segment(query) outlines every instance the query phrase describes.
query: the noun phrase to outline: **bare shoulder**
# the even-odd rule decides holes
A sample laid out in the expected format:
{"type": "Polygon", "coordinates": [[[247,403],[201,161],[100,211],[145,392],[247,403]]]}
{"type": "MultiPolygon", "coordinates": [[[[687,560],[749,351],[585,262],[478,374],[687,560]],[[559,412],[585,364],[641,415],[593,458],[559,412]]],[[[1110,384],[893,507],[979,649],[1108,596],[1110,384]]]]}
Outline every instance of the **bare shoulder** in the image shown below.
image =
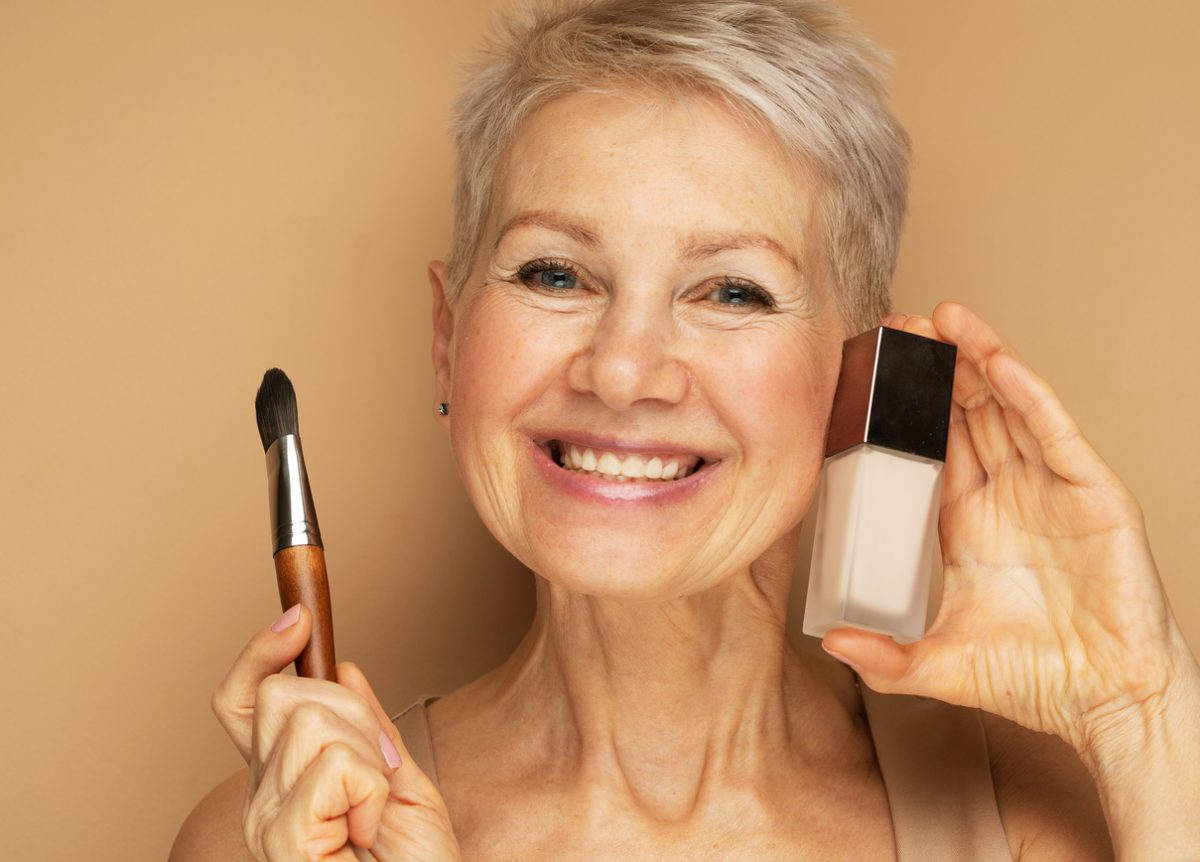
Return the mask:
{"type": "Polygon", "coordinates": [[[1076,754],[1065,742],[1051,735],[1032,731],[997,716],[981,711],[999,812],[1015,859],[1019,862],[1065,862],[1069,860],[1110,860],[1115,857],[1094,781],[1076,754]]]}
{"type": "Polygon", "coordinates": [[[183,824],[172,847],[168,862],[254,862],[254,858],[244,843],[242,832],[242,811],[248,771],[243,768],[218,785],[198,803],[183,824]]]}

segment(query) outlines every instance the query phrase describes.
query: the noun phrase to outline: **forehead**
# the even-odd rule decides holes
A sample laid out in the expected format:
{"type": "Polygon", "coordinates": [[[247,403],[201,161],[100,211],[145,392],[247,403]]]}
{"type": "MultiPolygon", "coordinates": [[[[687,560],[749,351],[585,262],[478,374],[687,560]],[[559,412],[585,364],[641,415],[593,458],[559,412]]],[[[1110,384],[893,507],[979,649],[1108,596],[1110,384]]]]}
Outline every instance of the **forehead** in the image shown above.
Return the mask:
{"type": "Polygon", "coordinates": [[[539,108],[523,122],[498,167],[489,230],[493,233],[516,212],[551,209],[569,213],[598,226],[605,234],[662,237],[664,233],[688,234],[698,231],[757,231],[776,237],[800,257],[815,243],[814,222],[817,188],[808,171],[770,133],[757,128],[712,98],[700,96],[677,97],[642,89],[627,89],[605,94],[581,93],[560,97],[539,108]]]}

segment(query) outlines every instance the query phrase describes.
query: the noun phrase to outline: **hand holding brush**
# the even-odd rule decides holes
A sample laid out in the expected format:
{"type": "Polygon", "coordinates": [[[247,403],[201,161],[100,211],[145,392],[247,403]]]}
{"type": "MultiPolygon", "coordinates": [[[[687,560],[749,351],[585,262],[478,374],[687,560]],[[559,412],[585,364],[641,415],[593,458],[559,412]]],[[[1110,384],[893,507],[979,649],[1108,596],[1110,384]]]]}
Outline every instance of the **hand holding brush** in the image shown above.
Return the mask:
{"type": "Polygon", "coordinates": [[[300,860],[376,860],[380,862],[460,862],[461,856],[446,805],[436,785],[418,767],[362,672],[350,662],[335,666],[329,594],[321,538],[299,440],[295,392],[284,372],[272,369],[266,373],[256,399],[256,414],[268,465],[274,555],[283,615],[254,634],[214,695],[212,705],[217,716],[249,767],[244,783],[231,784],[229,832],[240,835],[245,847],[223,846],[220,854],[203,856],[237,862],[296,862],[300,860]],[[281,673],[294,659],[298,673],[295,678],[281,673]]]}

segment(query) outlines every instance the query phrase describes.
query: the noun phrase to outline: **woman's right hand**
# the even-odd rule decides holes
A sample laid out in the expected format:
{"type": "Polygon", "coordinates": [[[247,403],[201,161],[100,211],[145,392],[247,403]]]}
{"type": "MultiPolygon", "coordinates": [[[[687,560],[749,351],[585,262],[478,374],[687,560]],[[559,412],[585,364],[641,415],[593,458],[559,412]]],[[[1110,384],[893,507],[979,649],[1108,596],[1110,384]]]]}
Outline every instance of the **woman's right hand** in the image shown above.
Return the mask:
{"type": "Polygon", "coordinates": [[[213,710],[250,768],[243,814],[243,832],[248,848],[258,862],[351,862],[370,859],[386,862],[459,862],[460,852],[442,796],[427,776],[417,767],[361,671],[350,662],[338,663],[338,683],[288,676],[280,673],[297,657],[310,637],[312,615],[299,605],[251,639],[213,696],[213,710]]]}

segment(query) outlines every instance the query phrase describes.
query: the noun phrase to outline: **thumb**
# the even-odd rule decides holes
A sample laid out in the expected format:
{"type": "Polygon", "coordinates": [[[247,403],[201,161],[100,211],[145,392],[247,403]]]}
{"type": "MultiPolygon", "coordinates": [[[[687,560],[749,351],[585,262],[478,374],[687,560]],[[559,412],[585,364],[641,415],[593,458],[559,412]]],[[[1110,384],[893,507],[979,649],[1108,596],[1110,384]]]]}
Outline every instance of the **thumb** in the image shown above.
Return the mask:
{"type": "Polygon", "coordinates": [[[872,690],[882,693],[908,694],[946,699],[938,674],[926,672],[931,669],[929,638],[902,645],[885,635],[846,627],[830,630],[824,637],[821,644],[824,650],[834,658],[851,667],[872,690]]]}
{"type": "Polygon", "coordinates": [[[220,722],[245,759],[249,760],[251,749],[251,735],[258,688],[267,677],[281,672],[296,659],[308,641],[311,633],[312,614],[300,604],[286,610],[274,623],[260,629],[246,645],[212,696],[212,709],[220,722]]]}

